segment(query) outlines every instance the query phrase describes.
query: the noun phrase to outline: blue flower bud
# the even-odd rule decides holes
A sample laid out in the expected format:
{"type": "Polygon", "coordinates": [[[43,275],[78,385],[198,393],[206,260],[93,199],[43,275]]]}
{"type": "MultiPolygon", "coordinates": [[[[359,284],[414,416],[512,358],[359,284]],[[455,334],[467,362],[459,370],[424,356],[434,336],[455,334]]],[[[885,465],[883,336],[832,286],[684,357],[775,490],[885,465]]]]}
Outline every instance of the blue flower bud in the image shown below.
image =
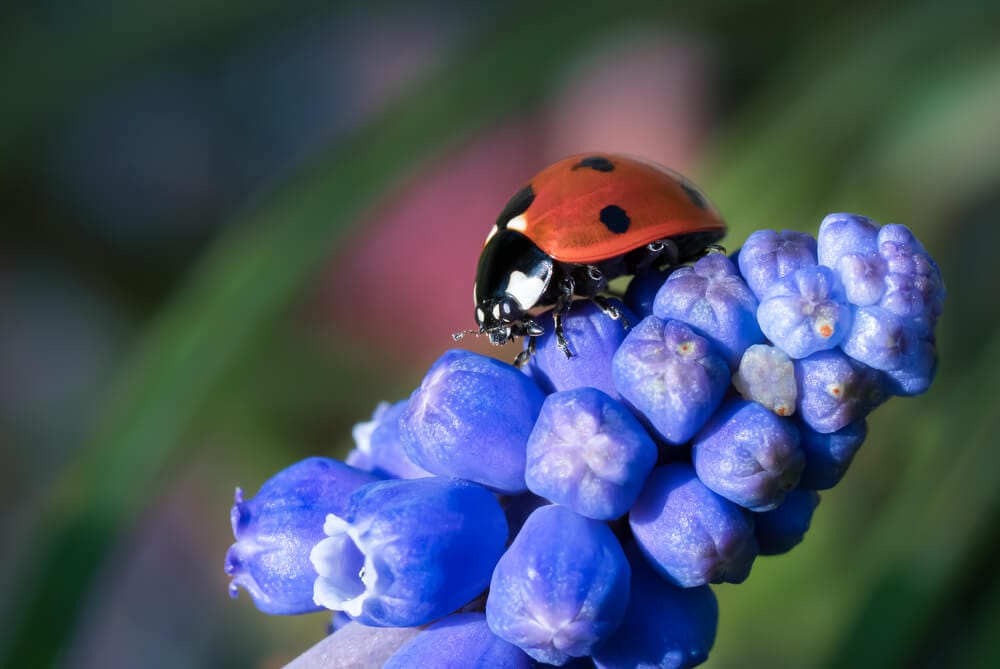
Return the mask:
{"type": "Polygon", "coordinates": [[[817,241],[808,233],[786,230],[779,233],[773,230],[758,230],[751,234],[740,251],[738,259],[739,269],[747,284],[758,299],[762,299],[773,283],[803,267],[817,265],[817,241]]]}
{"type": "Polygon", "coordinates": [[[485,588],[509,534],[504,514],[494,495],[481,486],[465,481],[432,477],[375,482],[356,491],[345,513],[328,515],[323,529],[328,537],[316,544],[309,557],[318,574],[313,593],[316,603],[329,609],[346,611],[355,621],[374,626],[411,626],[424,624],[451,612],[469,602],[485,588]]]}
{"type": "Polygon", "coordinates": [[[505,493],[525,492],[524,473],[527,441],[545,396],[532,380],[511,365],[469,351],[453,350],[446,353],[434,363],[420,386],[412,395],[400,419],[400,437],[409,458],[424,469],[440,476],[467,479],[505,493]]]}
{"type": "Polygon", "coordinates": [[[802,541],[806,532],[809,528],[814,510],[819,503],[820,497],[818,493],[812,490],[797,489],[790,492],[780,506],[772,510],[755,514],[755,532],[761,555],[774,555],[787,552],[802,541]]]}
{"type": "Polygon", "coordinates": [[[795,362],[797,383],[799,390],[797,410],[800,416],[812,429],[822,433],[832,433],[845,427],[850,423],[865,418],[868,413],[887,399],[889,392],[888,380],[881,373],[849,357],[838,350],[818,352],[795,362]]]}
{"type": "Polygon", "coordinates": [[[801,445],[807,461],[799,483],[801,488],[816,490],[823,490],[831,488],[838,484],[846,472],[856,453],[867,435],[867,423],[864,419],[853,422],[835,432],[827,433],[817,432],[804,423],[798,424],[802,439],[801,445]]]}
{"type": "Polygon", "coordinates": [[[920,336],[914,327],[904,319],[896,316],[881,307],[861,307],[856,310],[854,321],[850,330],[842,345],[843,351],[851,357],[873,368],[887,371],[904,369],[916,372],[929,372],[933,364],[935,354],[934,347],[920,336]]]}
{"type": "Polygon", "coordinates": [[[757,299],[738,273],[731,260],[721,253],[710,253],[696,262],[692,267],[682,267],[671,274],[658,293],[654,302],[654,314],[661,319],[677,319],[690,325],[695,331],[711,340],[733,371],[737,366],[742,352],[751,345],[765,340],[756,319],[757,299]]]}
{"type": "Polygon", "coordinates": [[[925,392],[930,386],[935,376],[937,369],[937,356],[932,343],[925,340],[920,344],[923,348],[924,354],[916,358],[918,364],[896,370],[890,370],[884,373],[888,378],[889,389],[893,394],[901,396],[913,396],[925,392]]]}
{"type": "Polygon", "coordinates": [[[623,622],[609,639],[594,649],[594,664],[600,669],[631,669],[637,667],[668,669],[686,669],[705,662],[714,643],[718,621],[718,606],[715,595],[707,585],[690,588],[681,588],[666,581],[651,569],[642,555],[634,549],[627,551],[632,571],[629,603],[623,622]]]}
{"type": "MultiPolygon", "coordinates": [[[[612,378],[611,360],[614,353],[627,334],[623,321],[610,318],[598,305],[588,301],[576,301],[563,319],[564,331],[574,356],[569,358],[557,347],[551,309],[536,320],[546,331],[536,340],[536,350],[525,369],[543,391],[548,393],[587,386],[597,388],[615,398],[619,397],[612,378]]],[[[612,304],[623,310],[624,318],[633,325],[637,322],[634,315],[618,300],[611,300],[612,304]]]]}
{"type": "Polygon", "coordinates": [[[356,424],[352,431],[355,447],[348,455],[346,459],[347,464],[376,474],[383,478],[418,478],[432,475],[412,462],[406,454],[399,437],[399,420],[407,405],[407,401],[403,400],[391,405],[383,401],[376,407],[372,420],[356,424]]]}
{"type": "Polygon", "coordinates": [[[694,333],[689,327],[678,321],[663,321],[653,315],[645,319],[631,331],[613,357],[614,382],[624,398],[641,413],[660,436],[670,444],[682,444],[692,437],[721,402],[730,382],[729,368],[706,339],[694,333]]]}
{"type": "Polygon", "coordinates": [[[623,299],[626,306],[638,319],[643,319],[653,314],[653,306],[656,295],[668,277],[678,267],[671,267],[664,269],[651,271],[636,275],[630,282],[623,299]]]}
{"type": "Polygon", "coordinates": [[[456,669],[469,667],[523,669],[530,669],[536,664],[518,647],[499,638],[489,628],[484,614],[472,612],[451,615],[431,625],[403,646],[383,665],[383,669],[443,668],[452,667],[456,669]]]}
{"type": "Polygon", "coordinates": [[[657,446],[638,421],[625,406],[595,388],[579,388],[555,393],[547,397],[528,442],[526,480],[531,491],[586,517],[601,520],[611,520],[624,514],[634,502],[657,459],[657,446]]]}
{"type": "Polygon", "coordinates": [[[344,512],[352,493],[360,487],[377,480],[375,476],[329,458],[313,457],[293,464],[264,483],[255,497],[245,501],[241,489],[237,488],[231,514],[232,529],[236,541],[227,552],[225,570],[232,578],[229,590],[232,597],[237,597],[239,586],[248,591],[257,608],[266,613],[289,615],[321,610],[313,601],[312,594],[316,573],[309,561],[309,551],[323,536],[323,522],[328,514],[344,512]]]}
{"type": "Polygon", "coordinates": [[[846,213],[834,213],[826,216],[820,226],[817,241],[817,255],[820,264],[836,269],[841,258],[849,254],[865,256],[877,253],[878,249],[877,238],[879,225],[867,217],[846,213]]]}
{"type": "Polygon", "coordinates": [[[884,259],[876,254],[847,253],[840,257],[835,268],[841,278],[841,282],[844,287],[846,299],[852,304],[862,306],[877,304],[886,291],[885,280],[887,269],[884,259]]]}
{"type": "Polygon", "coordinates": [[[839,344],[847,332],[851,322],[851,312],[839,280],[833,271],[823,266],[811,266],[802,268],[772,284],[757,310],[757,318],[764,335],[793,358],[802,358],[818,351],[833,348],[839,344]]]}
{"type": "Polygon", "coordinates": [[[755,401],[780,416],[789,416],[794,414],[797,396],[794,366],[787,353],[777,347],[761,344],[750,346],[744,353],[738,369],[732,380],[734,386],[744,399],[755,401]]]}
{"type": "Polygon", "coordinates": [[[500,637],[518,646],[537,661],[561,665],[571,658],[590,655],[595,644],[609,637],[622,621],[629,596],[629,565],[617,539],[606,524],[579,516],[565,507],[552,505],[539,508],[530,516],[494,571],[486,606],[486,615],[490,628],[500,637]]]}
{"type": "Polygon", "coordinates": [[[748,575],[758,551],[751,513],[707,488],[698,478],[689,463],[673,463],[653,470],[642,493],[629,514],[629,522],[637,543],[653,568],[671,582],[681,587],[693,587],[709,583],[742,583],[748,575]]]}
{"type": "Polygon", "coordinates": [[[713,417],[694,439],[692,453],[693,463],[698,476],[707,487],[733,502],[754,511],[767,511],[780,505],[786,493],[797,485],[805,464],[804,454],[799,446],[800,437],[797,429],[791,421],[778,416],[758,403],[742,400],[729,400],[713,417]]]}

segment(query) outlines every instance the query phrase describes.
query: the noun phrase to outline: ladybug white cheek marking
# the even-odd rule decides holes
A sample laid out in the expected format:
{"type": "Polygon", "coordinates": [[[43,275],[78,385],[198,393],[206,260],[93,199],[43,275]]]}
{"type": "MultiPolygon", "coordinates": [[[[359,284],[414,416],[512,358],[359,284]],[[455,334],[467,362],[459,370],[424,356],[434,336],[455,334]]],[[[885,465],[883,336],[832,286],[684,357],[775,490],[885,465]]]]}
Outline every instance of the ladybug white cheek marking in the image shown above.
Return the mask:
{"type": "Polygon", "coordinates": [[[540,298],[545,288],[545,282],[541,277],[533,276],[529,276],[519,271],[513,271],[510,276],[506,292],[517,301],[522,310],[527,310],[536,304],[540,298]]]}
{"type": "Polygon", "coordinates": [[[515,217],[509,220],[506,225],[507,229],[518,231],[523,233],[527,228],[527,221],[523,214],[515,217]]]}

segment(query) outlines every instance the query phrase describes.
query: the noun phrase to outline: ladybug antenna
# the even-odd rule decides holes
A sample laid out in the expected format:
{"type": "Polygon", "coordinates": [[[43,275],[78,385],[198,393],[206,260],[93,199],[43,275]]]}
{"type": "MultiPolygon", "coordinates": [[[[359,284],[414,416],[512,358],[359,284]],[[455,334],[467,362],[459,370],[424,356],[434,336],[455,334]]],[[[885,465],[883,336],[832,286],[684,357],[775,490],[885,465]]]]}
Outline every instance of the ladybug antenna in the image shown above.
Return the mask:
{"type": "Polygon", "coordinates": [[[473,335],[477,337],[482,335],[483,331],[480,329],[470,329],[464,331],[453,333],[452,336],[454,341],[459,341],[468,335],[473,335]]]}

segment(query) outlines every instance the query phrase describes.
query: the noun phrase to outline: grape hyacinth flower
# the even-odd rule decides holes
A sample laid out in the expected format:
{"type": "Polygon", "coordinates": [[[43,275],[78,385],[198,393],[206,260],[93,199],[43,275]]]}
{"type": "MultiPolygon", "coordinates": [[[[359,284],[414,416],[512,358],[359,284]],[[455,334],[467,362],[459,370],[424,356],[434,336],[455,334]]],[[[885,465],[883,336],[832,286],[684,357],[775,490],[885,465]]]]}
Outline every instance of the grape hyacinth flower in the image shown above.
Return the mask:
{"type": "Polygon", "coordinates": [[[816,512],[820,491],[836,488],[867,435],[867,416],[890,396],[926,392],[937,369],[935,330],[946,295],[939,267],[909,229],[850,214],[830,214],[821,224],[817,240],[803,232],[758,230],[733,257],[711,252],[691,265],[650,271],[634,278],[621,305],[630,327],[590,302],[576,302],[562,319],[574,356],[568,359],[555,345],[551,314],[536,317],[546,331],[525,368],[457,349],[439,357],[409,399],[377,407],[371,419],[356,426],[349,465],[312,457],[272,477],[250,501],[238,490],[231,520],[237,541],[226,556],[226,570],[264,612],[290,615],[324,608],[341,613],[335,632],[291,665],[297,669],[336,666],[693,667],[706,660],[714,643],[719,612],[711,584],[745,581],[758,557],[782,554],[802,542],[816,512]]]}
{"type": "Polygon", "coordinates": [[[732,400],[722,407],[693,440],[692,458],[698,477],[708,488],[739,505],[754,511],[767,511],[780,505],[786,493],[797,485],[805,464],[805,457],[799,446],[800,436],[796,426],[788,419],[780,417],[757,402],[732,400]]]}
{"type": "Polygon", "coordinates": [[[535,660],[561,666],[571,658],[590,655],[594,645],[609,637],[620,624],[628,601],[630,568],[618,540],[606,524],[579,516],[565,507],[550,505],[538,509],[530,516],[494,571],[486,606],[487,623],[496,635],[520,647],[535,660]]]}
{"type": "Polygon", "coordinates": [[[327,536],[313,547],[310,559],[317,573],[313,595],[316,603],[329,609],[345,611],[352,619],[370,626],[411,626],[425,624],[462,606],[484,589],[506,541],[508,528],[502,509],[494,496],[483,487],[470,482],[434,477],[374,482],[357,490],[344,513],[327,515],[323,530],[327,536]]]}
{"type": "Polygon", "coordinates": [[[652,439],[625,406],[595,388],[581,388],[548,395],[528,442],[526,478],[528,488],[535,494],[567,507],[585,517],[603,520],[610,520],[620,517],[632,506],[657,458],[657,448],[652,439]]]}
{"type": "Polygon", "coordinates": [[[537,320],[546,332],[538,338],[536,351],[524,368],[545,393],[584,387],[596,388],[616,399],[620,397],[612,378],[611,362],[613,354],[627,334],[625,323],[637,323],[634,315],[620,302],[611,299],[610,304],[622,311],[622,318],[612,320],[596,303],[588,302],[574,304],[572,308],[574,318],[565,320],[565,336],[572,344],[574,356],[569,358],[557,347],[551,311],[537,320]]]}
{"type": "Polygon", "coordinates": [[[420,386],[412,395],[399,420],[400,437],[406,453],[414,463],[439,476],[460,478],[477,482],[503,493],[518,493],[526,490],[524,475],[527,441],[545,396],[532,380],[513,367],[492,358],[461,350],[453,350],[446,353],[434,363],[420,386]]]}
{"type": "Polygon", "coordinates": [[[656,469],[649,478],[642,494],[630,512],[630,525],[638,545],[651,564],[664,578],[681,587],[693,587],[710,583],[742,583],[747,577],[758,551],[751,513],[712,491],[699,479],[691,465],[684,463],[674,463],[656,469]]]}
{"type": "Polygon", "coordinates": [[[706,339],[696,334],[686,325],[678,321],[663,321],[651,315],[633,329],[614,355],[613,366],[615,383],[624,397],[654,429],[659,437],[671,444],[681,444],[689,440],[705,422],[720,403],[729,384],[729,371],[725,362],[706,339]]]}
{"type": "Polygon", "coordinates": [[[661,319],[674,319],[682,321],[710,340],[732,369],[736,368],[743,351],[752,344],[763,343],[764,337],[756,317],[758,301],[729,258],[720,253],[710,253],[696,262],[692,267],[683,267],[672,273],[664,283],[654,300],[654,314],[661,319]]]}
{"type": "Polygon", "coordinates": [[[225,570],[232,578],[230,594],[236,598],[239,586],[246,589],[259,609],[270,614],[294,614],[321,610],[322,606],[313,601],[312,594],[316,573],[309,561],[309,552],[323,537],[322,524],[327,515],[344,512],[354,490],[377,480],[375,476],[328,458],[312,457],[292,465],[270,478],[253,498],[244,501],[242,489],[237,488],[231,514],[232,531],[236,541],[226,554],[225,570]]]}
{"type": "Polygon", "coordinates": [[[402,400],[391,405],[384,401],[376,407],[372,420],[355,425],[352,434],[356,446],[348,455],[346,459],[347,464],[385,478],[418,478],[432,475],[411,461],[404,450],[399,434],[399,419],[407,406],[407,400],[402,400]]]}
{"type": "Polygon", "coordinates": [[[771,285],[802,268],[817,265],[817,242],[811,235],[802,232],[786,230],[779,232],[772,230],[759,230],[750,235],[741,249],[738,258],[739,270],[747,284],[759,300],[763,299],[771,285]]]}
{"type": "Polygon", "coordinates": [[[512,669],[531,669],[534,665],[529,656],[516,646],[501,639],[490,631],[484,613],[470,612],[451,615],[431,625],[403,646],[382,665],[383,669],[412,669],[416,667],[502,667],[512,669]]]}

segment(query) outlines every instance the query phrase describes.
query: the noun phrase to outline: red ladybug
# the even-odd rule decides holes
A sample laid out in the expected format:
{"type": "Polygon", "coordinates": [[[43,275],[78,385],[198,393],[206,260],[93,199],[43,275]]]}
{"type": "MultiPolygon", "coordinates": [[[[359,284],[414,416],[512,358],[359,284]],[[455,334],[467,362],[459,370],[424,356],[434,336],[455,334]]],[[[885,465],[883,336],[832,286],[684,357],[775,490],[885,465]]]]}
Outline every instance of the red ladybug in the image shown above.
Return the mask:
{"type": "Polygon", "coordinates": [[[478,264],[474,291],[478,332],[487,334],[494,345],[502,345],[516,336],[530,337],[528,351],[517,357],[520,364],[532,353],[534,338],[544,331],[527,313],[533,308],[555,305],[553,315],[557,345],[568,357],[572,355],[563,333],[562,317],[575,295],[593,299],[614,319],[622,315],[600,296],[611,279],[693,259],[725,234],[727,228],[716,209],[694,185],[673,171],[641,159],[611,154],[581,154],[564,159],[541,171],[509,200],[488,236],[478,264]]]}

